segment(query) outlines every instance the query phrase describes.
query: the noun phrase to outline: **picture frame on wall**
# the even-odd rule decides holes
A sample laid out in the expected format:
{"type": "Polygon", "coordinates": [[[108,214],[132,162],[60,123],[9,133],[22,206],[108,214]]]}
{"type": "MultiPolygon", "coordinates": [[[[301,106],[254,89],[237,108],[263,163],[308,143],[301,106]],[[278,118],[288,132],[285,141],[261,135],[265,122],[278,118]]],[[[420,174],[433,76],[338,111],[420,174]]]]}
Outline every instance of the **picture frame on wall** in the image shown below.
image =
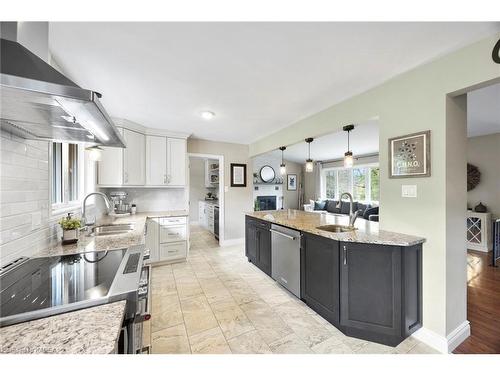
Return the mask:
{"type": "Polygon", "coordinates": [[[287,174],[287,190],[292,191],[296,191],[297,189],[297,174],[287,174]]]}
{"type": "Polygon", "coordinates": [[[247,165],[245,164],[231,163],[230,166],[230,175],[231,187],[246,187],[247,182],[246,179],[247,170],[247,165]]]}
{"type": "Polygon", "coordinates": [[[389,161],[389,178],[429,177],[431,174],[431,153],[430,148],[431,134],[430,130],[392,138],[388,139],[389,161]]]}

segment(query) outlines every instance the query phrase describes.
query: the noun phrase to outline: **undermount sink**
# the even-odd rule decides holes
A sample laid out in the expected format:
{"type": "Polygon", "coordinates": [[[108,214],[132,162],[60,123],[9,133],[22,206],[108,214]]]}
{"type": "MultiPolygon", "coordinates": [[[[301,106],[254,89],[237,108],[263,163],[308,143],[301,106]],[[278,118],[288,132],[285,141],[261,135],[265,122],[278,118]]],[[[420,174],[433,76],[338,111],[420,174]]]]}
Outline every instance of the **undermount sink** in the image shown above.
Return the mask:
{"type": "Polygon", "coordinates": [[[122,234],[133,231],[135,227],[133,223],[126,223],[122,224],[110,224],[95,226],[92,230],[89,235],[94,236],[99,236],[115,234],[122,234]]]}
{"type": "Polygon", "coordinates": [[[334,224],[332,225],[325,225],[317,227],[316,228],[321,230],[338,233],[345,232],[350,232],[356,230],[356,228],[352,226],[344,225],[338,225],[334,224]]]}

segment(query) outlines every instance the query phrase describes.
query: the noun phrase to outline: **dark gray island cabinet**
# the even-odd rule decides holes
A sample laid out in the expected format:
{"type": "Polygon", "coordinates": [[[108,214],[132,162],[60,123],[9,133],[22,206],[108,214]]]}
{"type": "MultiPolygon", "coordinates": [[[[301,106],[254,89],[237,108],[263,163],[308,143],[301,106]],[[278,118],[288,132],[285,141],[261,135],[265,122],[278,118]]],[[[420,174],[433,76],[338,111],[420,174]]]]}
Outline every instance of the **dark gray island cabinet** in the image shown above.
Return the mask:
{"type": "MultiPolygon", "coordinates": [[[[422,244],[410,246],[400,246],[353,242],[343,242],[302,231],[301,236],[301,299],[311,308],[348,336],[354,337],[392,346],[397,345],[422,326],[422,244]]],[[[271,240],[268,222],[246,216],[246,255],[250,261],[269,275],[271,274],[271,240]]]]}
{"type": "Polygon", "coordinates": [[[245,244],[245,252],[247,259],[268,275],[271,276],[271,261],[272,257],[271,248],[271,240],[270,223],[266,221],[251,218],[247,216],[246,219],[245,244]]]}

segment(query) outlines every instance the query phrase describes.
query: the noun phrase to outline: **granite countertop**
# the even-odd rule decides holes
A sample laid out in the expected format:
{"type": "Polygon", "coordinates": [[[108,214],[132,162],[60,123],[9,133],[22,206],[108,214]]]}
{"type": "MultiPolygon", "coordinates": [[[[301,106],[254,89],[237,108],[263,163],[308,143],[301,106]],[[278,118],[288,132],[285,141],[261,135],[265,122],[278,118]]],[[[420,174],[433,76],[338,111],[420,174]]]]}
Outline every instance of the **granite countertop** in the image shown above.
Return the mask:
{"type": "Polygon", "coordinates": [[[247,215],[256,218],[305,232],[314,234],[335,240],[349,242],[369,243],[399,246],[409,246],[424,243],[425,239],[420,237],[387,231],[383,230],[379,230],[379,223],[358,218],[355,223],[356,230],[348,232],[335,233],[317,229],[318,226],[333,224],[342,225],[349,225],[349,219],[348,215],[339,215],[327,213],[318,213],[295,210],[278,210],[276,211],[260,211],[247,213],[247,215]]]}
{"type": "Polygon", "coordinates": [[[61,354],[107,354],[114,353],[119,336],[126,305],[126,300],[107,304],[49,317],[0,328],[0,353],[23,354],[40,354],[44,353],[61,354]]]}
{"type": "MultiPolygon", "coordinates": [[[[126,300],[114,303],[102,305],[0,328],[0,353],[18,353],[22,354],[35,353],[101,354],[114,352],[116,343],[121,329],[123,317],[126,305],[126,300]]],[[[135,223],[134,230],[129,233],[100,236],[88,236],[86,232],[81,232],[78,243],[69,245],[63,245],[59,242],[53,244],[35,255],[39,257],[46,256],[66,255],[85,252],[108,250],[126,248],[144,243],[144,224],[148,218],[188,216],[188,211],[184,210],[170,211],[143,212],[127,216],[105,217],[98,224],[106,224],[135,223]]]]}
{"type": "Polygon", "coordinates": [[[89,236],[87,231],[81,231],[79,240],[76,244],[63,245],[59,240],[51,244],[45,249],[34,255],[37,257],[74,254],[78,253],[109,250],[126,248],[144,243],[144,229],[147,218],[187,216],[190,214],[185,210],[176,210],[174,211],[165,211],[141,212],[134,215],[111,217],[113,216],[105,216],[102,220],[98,220],[98,224],[116,224],[135,223],[133,231],[121,234],[114,234],[99,236],[89,236]]]}

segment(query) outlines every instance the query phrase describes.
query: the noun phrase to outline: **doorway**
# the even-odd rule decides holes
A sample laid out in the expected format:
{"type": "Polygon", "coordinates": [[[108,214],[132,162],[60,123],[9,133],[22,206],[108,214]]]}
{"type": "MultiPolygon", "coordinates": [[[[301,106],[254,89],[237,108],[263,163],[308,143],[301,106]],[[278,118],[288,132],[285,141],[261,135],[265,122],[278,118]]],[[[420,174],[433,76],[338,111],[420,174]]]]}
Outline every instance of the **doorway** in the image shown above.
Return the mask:
{"type": "Polygon", "coordinates": [[[189,167],[189,217],[190,235],[191,243],[190,250],[212,249],[217,248],[224,243],[224,229],[225,225],[224,214],[224,160],[223,155],[188,153],[189,167]]]}
{"type": "Polygon", "coordinates": [[[500,318],[497,313],[500,309],[500,268],[494,266],[493,244],[500,221],[500,173],[498,169],[498,162],[500,158],[500,96],[500,83],[467,92],[467,215],[466,220],[467,246],[467,319],[470,323],[471,335],[453,351],[460,354],[479,353],[500,353],[500,318]]]}

